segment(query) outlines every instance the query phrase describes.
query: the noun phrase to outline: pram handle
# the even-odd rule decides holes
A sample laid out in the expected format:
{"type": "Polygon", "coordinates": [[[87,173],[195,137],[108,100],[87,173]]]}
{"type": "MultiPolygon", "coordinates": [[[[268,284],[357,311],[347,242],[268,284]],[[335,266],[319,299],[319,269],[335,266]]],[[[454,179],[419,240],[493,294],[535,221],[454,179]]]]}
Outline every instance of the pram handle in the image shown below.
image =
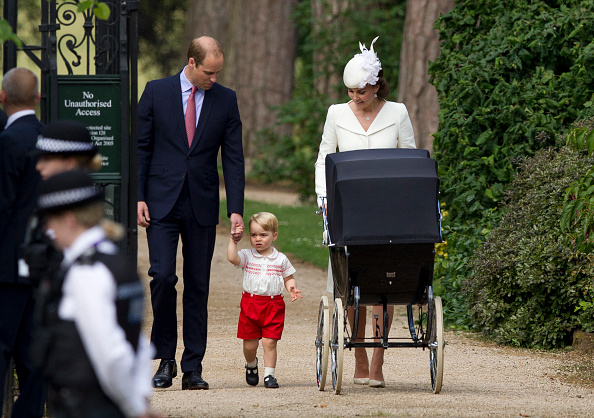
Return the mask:
{"type": "Polygon", "coordinates": [[[329,231],[327,212],[326,201],[327,198],[324,196],[320,197],[321,201],[321,205],[320,210],[316,211],[316,215],[317,214],[322,214],[323,218],[323,225],[324,229],[323,236],[323,243],[324,245],[333,246],[329,231]],[[321,209],[321,213],[320,212],[321,209]]]}

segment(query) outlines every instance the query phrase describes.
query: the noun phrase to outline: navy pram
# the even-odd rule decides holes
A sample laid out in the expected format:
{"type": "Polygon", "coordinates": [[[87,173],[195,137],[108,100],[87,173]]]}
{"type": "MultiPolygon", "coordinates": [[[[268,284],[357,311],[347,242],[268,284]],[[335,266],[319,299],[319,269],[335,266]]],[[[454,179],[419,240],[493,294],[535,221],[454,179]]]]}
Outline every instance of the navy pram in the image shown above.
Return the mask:
{"type": "Polygon", "coordinates": [[[443,369],[443,324],[441,298],[433,296],[432,287],[435,243],[442,242],[440,221],[441,217],[438,198],[439,184],[436,161],[429,157],[429,151],[414,149],[371,149],[328,154],[326,158],[327,210],[323,207],[325,244],[329,247],[333,278],[335,303],[331,336],[329,328],[329,309],[327,297],[323,295],[320,305],[316,343],[318,389],[324,390],[328,352],[331,352],[333,388],[336,394],[341,390],[343,348],[362,347],[414,347],[429,348],[432,386],[434,393],[440,392],[443,369]],[[383,305],[383,318],[375,326],[377,335],[365,337],[365,341],[355,341],[359,312],[362,305],[383,305]],[[389,337],[387,305],[407,305],[410,336],[405,339],[389,337]],[[348,307],[354,307],[355,317],[352,334],[347,324],[345,312],[348,307]],[[380,343],[372,342],[373,338],[380,338],[380,343]],[[418,307],[416,319],[413,307],[418,307]]]}

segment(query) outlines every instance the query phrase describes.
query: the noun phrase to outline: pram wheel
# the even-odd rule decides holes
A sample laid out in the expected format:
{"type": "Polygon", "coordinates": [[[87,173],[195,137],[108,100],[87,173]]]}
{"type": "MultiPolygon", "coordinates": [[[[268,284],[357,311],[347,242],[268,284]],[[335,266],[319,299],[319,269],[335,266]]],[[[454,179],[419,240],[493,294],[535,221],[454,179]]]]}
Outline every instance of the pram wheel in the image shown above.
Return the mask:
{"type": "Polygon", "coordinates": [[[330,328],[329,308],[328,297],[324,295],[321,299],[319,307],[318,326],[316,339],[315,343],[316,347],[316,367],[318,391],[324,391],[328,365],[328,359],[330,336],[329,328],[330,328]]]}
{"type": "Polygon", "coordinates": [[[342,301],[339,297],[335,299],[332,335],[330,345],[331,349],[332,369],[332,375],[334,394],[340,394],[341,389],[343,365],[344,343],[344,310],[342,301]]]}
{"type": "Polygon", "coordinates": [[[443,318],[443,311],[441,298],[437,295],[430,304],[429,309],[429,316],[430,322],[429,327],[430,337],[429,341],[431,382],[433,391],[436,395],[440,392],[442,384],[443,373],[444,351],[443,318]]]}

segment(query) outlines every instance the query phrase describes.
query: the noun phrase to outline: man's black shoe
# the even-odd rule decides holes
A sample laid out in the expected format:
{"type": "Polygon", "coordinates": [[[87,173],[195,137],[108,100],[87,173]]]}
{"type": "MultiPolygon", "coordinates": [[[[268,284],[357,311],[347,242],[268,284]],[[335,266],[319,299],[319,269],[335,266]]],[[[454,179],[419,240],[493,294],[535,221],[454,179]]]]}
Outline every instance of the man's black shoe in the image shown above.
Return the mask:
{"type": "Polygon", "coordinates": [[[257,362],[257,357],[256,360],[256,366],[254,367],[249,367],[246,363],[245,367],[246,371],[246,382],[250,385],[254,386],[258,385],[259,381],[258,369],[257,362]]]}
{"type": "Polygon", "coordinates": [[[177,369],[175,360],[167,359],[162,359],[156,373],[155,374],[152,379],[152,386],[155,388],[166,388],[172,386],[172,379],[177,376],[177,369]]]}
{"type": "Polygon", "coordinates": [[[182,380],[182,390],[208,390],[209,386],[207,382],[203,380],[200,373],[196,371],[190,372],[184,372],[182,380]]]}

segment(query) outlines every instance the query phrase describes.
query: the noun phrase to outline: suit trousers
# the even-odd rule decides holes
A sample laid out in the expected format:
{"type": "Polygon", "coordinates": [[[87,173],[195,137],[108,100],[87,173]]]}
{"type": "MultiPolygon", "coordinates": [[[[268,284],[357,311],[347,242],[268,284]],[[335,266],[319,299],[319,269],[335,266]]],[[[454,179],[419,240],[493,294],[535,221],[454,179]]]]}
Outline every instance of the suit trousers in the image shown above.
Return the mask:
{"type": "Polygon", "coordinates": [[[192,206],[201,202],[191,202],[187,179],[171,212],[161,219],[151,218],[150,225],[147,229],[150,267],[148,275],[152,278],[150,285],[153,314],[153,323],[151,339],[156,348],[156,359],[175,359],[178,335],[176,305],[177,297],[176,284],[178,280],[176,273],[176,261],[178,241],[181,235],[183,263],[183,335],[184,349],[181,361],[182,372],[196,371],[202,373],[202,360],[205,354],[207,338],[207,307],[209,291],[210,273],[216,234],[216,225],[202,227],[194,217],[192,206]]]}
{"type": "MultiPolygon", "coordinates": [[[[40,375],[31,363],[29,353],[32,342],[33,314],[34,312],[33,289],[31,285],[0,283],[0,394],[4,392],[5,374],[14,372],[9,369],[10,359],[13,358],[19,381],[20,394],[13,407],[13,417],[43,417],[45,394],[45,386],[40,375]]],[[[2,408],[3,400],[0,396],[0,411],[2,408]]]]}

